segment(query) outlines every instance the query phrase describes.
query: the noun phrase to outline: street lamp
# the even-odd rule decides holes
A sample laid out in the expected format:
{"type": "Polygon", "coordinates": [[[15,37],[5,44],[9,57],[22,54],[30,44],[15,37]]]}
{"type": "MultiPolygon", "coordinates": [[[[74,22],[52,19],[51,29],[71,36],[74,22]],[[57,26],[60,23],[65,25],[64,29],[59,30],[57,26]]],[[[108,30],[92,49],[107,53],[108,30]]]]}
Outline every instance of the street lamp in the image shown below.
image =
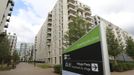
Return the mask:
{"type": "Polygon", "coordinates": [[[35,49],[35,57],[34,62],[34,66],[36,66],[36,53],[37,49],[35,49]]]}

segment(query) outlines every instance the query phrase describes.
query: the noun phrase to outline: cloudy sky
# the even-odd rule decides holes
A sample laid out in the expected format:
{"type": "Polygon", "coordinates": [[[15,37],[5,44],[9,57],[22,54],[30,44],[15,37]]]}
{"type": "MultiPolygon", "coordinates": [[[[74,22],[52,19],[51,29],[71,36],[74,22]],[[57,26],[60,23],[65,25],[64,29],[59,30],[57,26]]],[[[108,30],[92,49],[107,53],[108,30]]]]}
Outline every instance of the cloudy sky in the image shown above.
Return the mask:
{"type": "MultiPolygon", "coordinates": [[[[44,22],[49,11],[51,11],[57,0],[14,0],[15,2],[14,11],[13,11],[10,23],[8,30],[8,31],[12,33],[16,33],[18,37],[18,42],[30,42],[30,43],[34,42],[34,38],[43,23],[44,22]]],[[[133,20],[134,16],[134,1],[132,0],[78,0],[81,2],[91,7],[92,14],[94,15],[98,15],[109,21],[118,26],[124,29],[130,33],[134,35],[134,18],[133,20]]]]}

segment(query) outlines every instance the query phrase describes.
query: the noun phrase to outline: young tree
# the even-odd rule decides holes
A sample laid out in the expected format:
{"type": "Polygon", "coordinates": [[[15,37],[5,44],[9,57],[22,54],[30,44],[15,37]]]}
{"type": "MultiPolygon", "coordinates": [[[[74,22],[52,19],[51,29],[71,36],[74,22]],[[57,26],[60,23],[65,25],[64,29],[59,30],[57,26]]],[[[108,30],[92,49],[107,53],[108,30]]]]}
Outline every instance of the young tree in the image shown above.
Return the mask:
{"type": "Polygon", "coordinates": [[[126,52],[126,50],[123,44],[123,43],[122,41],[119,45],[119,48],[121,52],[124,62],[125,62],[125,58],[124,55],[126,52]]]}
{"type": "Polygon", "coordinates": [[[19,59],[19,55],[17,51],[16,49],[13,53],[13,57],[12,55],[13,61],[15,64],[18,63],[20,58],[19,59]]]}
{"type": "Polygon", "coordinates": [[[1,64],[8,63],[5,61],[10,61],[10,47],[9,42],[7,38],[7,36],[0,36],[2,38],[0,42],[0,62],[1,64]]]}
{"type": "Polygon", "coordinates": [[[64,40],[66,41],[66,45],[72,45],[72,43],[73,43],[79,39],[90,30],[90,28],[91,24],[89,23],[81,17],[80,16],[76,16],[78,17],[72,19],[73,22],[70,22],[69,25],[68,29],[69,29],[66,33],[65,37],[64,35],[64,40]]]}
{"type": "Polygon", "coordinates": [[[113,30],[107,27],[107,37],[108,51],[109,55],[113,57],[114,58],[114,62],[116,66],[117,65],[117,61],[116,58],[121,52],[120,46],[118,41],[116,37],[115,36],[114,32],[112,31],[113,30]]]}
{"type": "Polygon", "coordinates": [[[128,37],[126,41],[127,46],[126,47],[126,51],[127,55],[128,55],[134,59],[134,40],[130,37],[128,37]]]}

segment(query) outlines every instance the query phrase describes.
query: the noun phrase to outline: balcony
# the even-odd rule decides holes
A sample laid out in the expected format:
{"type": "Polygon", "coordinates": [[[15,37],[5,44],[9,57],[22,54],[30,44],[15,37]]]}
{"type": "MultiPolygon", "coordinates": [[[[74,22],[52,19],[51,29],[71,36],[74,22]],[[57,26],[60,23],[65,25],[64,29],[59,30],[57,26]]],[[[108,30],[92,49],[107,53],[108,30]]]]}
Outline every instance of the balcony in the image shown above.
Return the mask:
{"type": "Polygon", "coordinates": [[[51,43],[51,39],[47,39],[47,43],[51,43]]]}
{"type": "Polygon", "coordinates": [[[52,24],[50,22],[47,26],[49,29],[52,28],[52,24]]]}
{"type": "Polygon", "coordinates": [[[14,6],[14,4],[13,0],[10,0],[11,6],[14,6]]]}
{"type": "Polygon", "coordinates": [[[73,20],[69,19],[69,23],[73,22],[73,20]]]}
{"type": "Polygon", "coordinates": [[[51,34],[51,31],[48,31],[47,34],[51,34]]]}
{"type": "Polygon", "coordinates": [[[75,18],[77,16],[75,14],[71,13],[69,13],[69,18],[75,18]]]}
{"type": "Polygon", "coordinates": [[[6,29],[5,31],[0,33],[0,37],[2,37],[6,36],[7,32],[6,29]]]}
{"type": "Polygon", "coordinates": [[[76,9],[74,8],[69,7],[68,10],[68,12],[72,13],[76,13],[76,9]]]}
{"type": "Polygon", "coordinates": [[[69,2],[74,4],[75,2],[75,0],[68,0],[68,4],[69,2]]]}
{"type": "Polygon", "coordinates": [[[51,29],[53,27],[49,26],[48,25],[48,29],[51,29]]]}
{"type": "Polygon", "coordinates": [[[50,13],[49,12],[48,17],[52,17],[52,13],[50,13]]]}
{"type": "Polygon", "coordinates": [[[48,31],[46,32],[51,33],[52,29],[51,31],[51,28],[48,28],[48,31]]]}
{"type": "Polygon", "coordinates": [[[8,10],[13,11],[13,7],[12,7],[8,10]]]}
{"type": "Polygon", "coordinates": [[[7,23],[4,27],[4,28],[8,28],[8,24],[7,23]]]}
{"type": "Polygon", "coordinates": [[[86,16],[86,18],[85,16],[86,20],[92,20],[90,16],[86,16]]]}
{"type": "Polygon", "coordinates": [[[46,42],[48,43],[46,44],[50,46],[50,42],[46,42]]]}
{"type": "Polygon", "coordinates": [[[10,22],[10,18],[9,18],[5,20],[8,22],[10,22]]]}
{"type": "Polygon", "coordinates": [[[85,6],[87,7],[83,8],[86,10],[84,11],[90,11],[90,7],[85,6]]]}
{"type": "Polygon", "coordinates": [[[85,15],[86,15],[90,16],[91,14],[91,12],[89,11],[85,11],[85,15]]]}
{"type": "Polygon", "coordinates": [[[78,7],[78,11],[83,11],[85,9],[83,7],[79,6],[78,7]]]}
{"type": "Polygon", "coordinates": [[[48,24],[52,24],[52,22],[50,21],[48,21],[48,24]]]}
{"type": "Polygon", "coordinates": [[[51,18],[49,15],[48,20],[52,20],[52,16],[51,18]]]}
{"type": "Polygon", "coordinates": [[[11,12],[10,13],[9,11],[8,16],[11,16],[11,12]]]}
{"type": "Polygon", "coordinates": [[[49,17],[48,20],[48,22],[52,22],[52,18],[49,17]]]}
{"type": "Polygon", "coordinates": [[[47,36],[47,39],[50,40],[51,40],[51,36],[47,36]]]}
{"type": "Polygon", "coordinates": [[[75,8],[76,4],[71,2],[68,2],[68,6],[74,8],[75,8]]]}

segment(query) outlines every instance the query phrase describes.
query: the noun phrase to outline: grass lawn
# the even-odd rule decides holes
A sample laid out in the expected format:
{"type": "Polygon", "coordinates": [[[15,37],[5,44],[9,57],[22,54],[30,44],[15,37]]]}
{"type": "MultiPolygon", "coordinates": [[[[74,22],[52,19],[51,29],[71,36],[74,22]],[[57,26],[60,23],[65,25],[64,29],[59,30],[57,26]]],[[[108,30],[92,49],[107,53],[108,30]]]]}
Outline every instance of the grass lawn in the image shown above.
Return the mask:
{"type": "Polygon", "coordinates": [[[8,68],[7,65],[2,65],[4,66],[0,65],[0,71],[3,71],[12,69],[12,68],[11,64],[8,68]]]}
{"type": "Polygon", "coordinates": [[[53,66],[49,64],[37,64],[37,66],[44,69],[48,68],[52,68],[53,66]]]}

